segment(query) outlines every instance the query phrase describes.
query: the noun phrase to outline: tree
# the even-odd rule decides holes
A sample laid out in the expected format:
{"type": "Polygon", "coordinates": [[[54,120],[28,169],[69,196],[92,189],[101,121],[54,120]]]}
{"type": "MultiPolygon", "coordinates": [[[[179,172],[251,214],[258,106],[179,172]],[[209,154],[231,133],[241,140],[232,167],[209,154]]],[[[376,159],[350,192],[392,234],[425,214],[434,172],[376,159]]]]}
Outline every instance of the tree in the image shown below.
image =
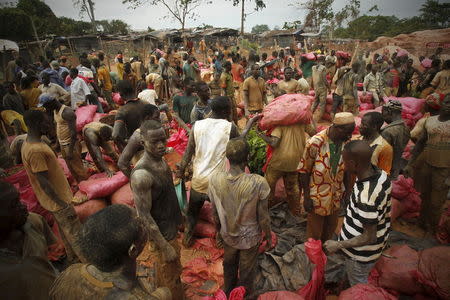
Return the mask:
{"type": "Polygon", "coordinates": [[[297,8],[303,10],[307,10],[307,15],[306,15],[304,24],[306,26],[315,28],[316,30],[320,30],[321,25],[330,21],[331,21],[334,15],[332,8],[332,3],[333,5],[334,0],[309,0],[305,2],[297,2],[291,5],[297,8]]]}
{"type": "Polygon", "coordinates": [[[300,20],[296,20],[298,21],[286,22],[284,22],[283,27],[283,29],[287,30],[291,29],[295,29],[299,28],[302,23],[300,20]]]}
{"type": "Polygon", "coordinates": [[[93,32],[97,32],[97,24],[95,18],[94,10],[94,6],[95,4],[93,0],[73,0],[73,2],[74,6],[79,8],[80,10],[80,17],[84,16],[83,15],[83,14],[87,14],[91,22],[93,28],[93,32]]]}
{"type": "Polygon", "coordinates": [[[167,17],[171,17],[180,23],[181,27],[181,31],[185,29],[186,21],[187,16],[191,19],[195,20],[198,16],[195,11],[203,2],[209,4],[212,2],[209,0],[147,0],[122,0],[122,4],[128,4],[129,8],[135,9],[147,3],[151,5],[163,5],[167,10],[167,17]]]}
{"type": "Polygon", "coordinates": [[[114,20],[108,21],[109,20],[104,20],[96,21],[97,25],[97,27],[100,26],[102,27],[102,32],[108,34],[120,34],[124,35],[128,34],[130,27],[128,24],[121,20],[115,19],[114,20]]]}
{"type": "MultiPolygon", "coordinates": [[[[243,36],[244,34],[244,23],[247,15],[250,15],[245,13],[245,0],[232,0],[233,2],[233,6],[239,6],[237,5],[241,4],[241,26],[240,35],[243,36]]],[[[263,0],[254,0],[255,2],[255,7],[253,12],[259,11],[260,10],[266,7],[266,6],[263,0]]]]}
{"type": "Polygon", "coordinates": [[[423,4],[420,10],[422,19],[429,27],[433,28],[445,28],[449,26],[450,14],[450,3],[440,3],[436,0],[427,0],[427,2],[423,4]]]}
{"type": "Polygon", "coordinates": [[[78,36],[80,35],[84,35],[88,33],[92,30],[92,24],[89,22],[79,20],[75,20],[70,18],[62,17],[59,18],[60,24],[56,33],[59,35],[66,36],[74,35],[78,36]]]}
{"type": "Polygon", "coordinates": [[[256,25],[252,28],[251,33],[255,34],[259,34],[270,30],[268,25],[264,24],[259,24],[261,25],[256,25]]]}
{"type": "Polygon", "coordinates": [[[7,7],[3,8],[0,8],[0,39],[8,39],[16,41],[24,40],[28,40],[32,39],[33,35],[32,27],[30,18],[23,11],[16,8],[7,7]],[[11,26],[12,23],[15,26],[11,26]]]}
{"type": "Polygon", "coordinates": [[[55,33],[59,26],[59,21],[58,19],[49,6],[42,1],[38,0],[18,0],[16,8],[24,12],[25,15],[30,19],[31,23],[35,28],[38,36],[44,36],[55,33]]]}

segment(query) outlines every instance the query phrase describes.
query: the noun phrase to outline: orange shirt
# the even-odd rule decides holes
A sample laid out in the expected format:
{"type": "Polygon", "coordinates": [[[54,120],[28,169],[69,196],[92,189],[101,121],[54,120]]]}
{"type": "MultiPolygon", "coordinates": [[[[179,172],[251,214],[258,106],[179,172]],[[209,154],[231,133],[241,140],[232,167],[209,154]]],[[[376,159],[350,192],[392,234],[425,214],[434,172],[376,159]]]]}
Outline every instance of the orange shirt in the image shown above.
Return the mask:
{"type": "Polygon", "coordinates": [[[232,66],[231,73],[235,82],[243,82],[243,75],[245,72],[243,66],[237,63],[233,63],[232,66]]]}

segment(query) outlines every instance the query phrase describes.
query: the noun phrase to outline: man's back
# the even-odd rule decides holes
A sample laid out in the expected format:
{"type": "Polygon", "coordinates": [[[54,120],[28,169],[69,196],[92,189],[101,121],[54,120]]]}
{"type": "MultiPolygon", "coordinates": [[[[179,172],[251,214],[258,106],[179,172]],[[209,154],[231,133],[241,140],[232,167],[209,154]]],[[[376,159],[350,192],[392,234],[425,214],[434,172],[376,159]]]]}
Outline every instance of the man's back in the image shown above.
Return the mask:
{"type": "MultiPolygon", "coordinates": [[[[49,295],[49,299],[55,300],[66,299],[64,300],[103,299],[110,297],[116,292],[121,291],[118,287],[115,286],[113,282],[100,280],[90,274],[88,270],[89,265],[83,264],[73,264],[58,276],[51,289],[49,295]]],[[[125,299],[155,299],[145,292],[145,291],[137,285],[132,290],[123,290],[126,294],[125,299]]]]}
{"type": "Polygon", "coordinates": [[[29,178],[31,184],[38,200],[42,207],[52,212],[54,212],[63,208],[54,202],[42,188],[35,173],[44,172],[48,172],[48,179],[59,198],[67,203],[72,202],[72,193],[69,185],[63,170],[59,164],[57,159],[54,153],[49,146],[42,142],[32,143],[25,141],[22,147],[22,161],[29,178]]]}
{"type": "Polygon", "coordinates": [[[197,191],[203,193],[207,193],[208,180],[211,173],[216,170],[224,170],[225,164],[225,153],[227,142],[229,141],[232,124],[226,120],[220,119],[207,118],[206,120],[197,121],[191,134],[194,134],[195,144],[195,157],[193,161],[193,172],[192,187],[197,191]]]}
{"type": "Polygon", "coordinates": [[[316,65],[312,67],[312,74],[313,86],[315,90],[324,89],[326,89],[326,85],[324,79],[324,74],[326,71],[326,70],[325,66],[321,65],[316,65]]]}
{"type": "Polygon", "coordinates": [[[258,203],[269,196],[270,188],[266,180],[261,175],[242,173],[236,176],[223,171],[214,172],[210,179],[209,184],[208,194],[218,213],[221,225],[221,235],[225,242],[230,246],[239,249],[248,249],[255,246],[259,242],[261,235],[261,229],[258,220],[258,203]]]}
{"type": "Polygon", "coordinates": [[[121,121],[125,123],[127,132],[126,137],[129,138],[133,133],[141,125],[143,108],[146,103],[141,101],[128,101],[126,104],[119,108],[114,121],[121,121]]]}
{"type": "Polygon", "coordinates": [[[384,127],[381,132],[382,137],[393,147],[393,156],[392,169],[391,174],[392,178],[396,178],[398,175],[400,170],[404,167],[403,162],[402,155],[405,148],[410,138],[410,132],[403,121],[404,120],[399,120],[391,123],[384,127]]]}

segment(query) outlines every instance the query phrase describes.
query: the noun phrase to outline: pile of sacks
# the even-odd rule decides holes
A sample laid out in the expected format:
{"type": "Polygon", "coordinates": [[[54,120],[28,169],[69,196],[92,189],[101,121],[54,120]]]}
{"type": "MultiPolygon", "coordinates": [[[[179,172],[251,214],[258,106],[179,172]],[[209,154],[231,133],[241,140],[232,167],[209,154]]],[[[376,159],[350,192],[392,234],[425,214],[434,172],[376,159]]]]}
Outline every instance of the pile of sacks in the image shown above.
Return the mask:
{"type": "Polygon", "coordinates": [[[423,299],[429,297],[433,299],[450,299],[450,247],[446,246],[442,246],[434,247],[418,251],[412,249],[406,245],[396,245],[384,252],[385,255],[380,258],[377,262],[369,277],[369,281],[372,285],[383,288],[395,295],[408,295],[423,299]]]}
{"type": "Polygon", "coordinates": [[[415,190],[414,186],[414,182],[412,178],[407,178],[401,175],[396,180],[392,182],[392,186],[391,199],[392,203],[391,210],[391,221],[395,221],[397,218],[401,217],[405,219],[410,219],[418,217],[420,212],[421,202],[420,193],[415,190]]]}

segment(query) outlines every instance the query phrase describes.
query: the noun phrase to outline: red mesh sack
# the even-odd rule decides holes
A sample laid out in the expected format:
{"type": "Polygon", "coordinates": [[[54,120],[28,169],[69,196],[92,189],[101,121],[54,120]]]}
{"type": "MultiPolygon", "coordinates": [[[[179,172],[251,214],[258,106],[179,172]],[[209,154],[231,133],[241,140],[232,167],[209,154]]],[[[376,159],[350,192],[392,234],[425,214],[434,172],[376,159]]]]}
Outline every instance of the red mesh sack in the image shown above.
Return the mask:
{"type": "Polygon", "coordinates": [[[121,172],[119,172],[110,178],[107,177],[105,173],[96,174],[92,176],[87,180],[83,181],[79,183],[79,188],[82,192],[86,193],[89,199],[95,199],[107,197],[116,191],[121,187],[128,183],[128,178],[121,172]]]}
{"type": "Polygon", "coordinates": [[[111,195],[111,204],[122,204],[134,207],[134,201],[133,194],[131,188],[130,183],[128,183],[121,187],[111,195]]]}
{"type": "Polygon", "coordinates": [[[103,199],[92,199],[78,205],[74,205],[75,212],[77,213],[78,217],[82,223],[90,216],[101,210],[106,207],[107,207],[107,202],[103,199]]]}
{"type": "Polygon", "coordinates": [[[201,237],[204,237],[215,238],[217,232],[214,224],[208,223],[204,221],[200,220],[196,225],[195,229],[194,230],[194,235],[201,237]]]}
{"type": "Polygon", "coordinates": [[[420,254],[419,259],[417,276],[420,283],[422,283],[427,294],[436,298],[445,299],[450,299],[450,246],[440,246],[423,250],[420,254]]]}
{"type": "Polygon", "coordinates": [[[358,98],[360,103],[363,104],[363,103],[368,104],[372,104],[373,102],[373,94],[370,92],[366,92],[365,96],[363,91],[358,91],[358,98]]]}
{"type": "Polygon", "coordinates": [[[84,126],[92,122],[94,118],[97,109],[97,105],[88,105],[80,107],[75,111],[76,117],[76,128],[77,132],[81,132],[84,126]]]}
{"type": "Polygon", "coordinates": [[[319,240],[315,240],[310,237],[306,243],[305,241],[305,251],[309,259],[315,266],[314,271],[313,269],[312,277],[308,284],[299,290],[298,293],[306,300],[324,300],[326,295],[324,286],[325,280],[325,267],[327,260],[326,256],[322,249],[322,242],[319,240]]]}
{"type": "Polygon", "coordinates": [[[270,129],[276,127],[276,126],[291,125],[299,123],[308,124],[311,122],[312,118],[311,105],[312,98],[313,97],[301,94],[285,94],[276,98],[263,109],[263,116],[259,123],[259,127],[264,130],[270,129]]]}
{"type": "Polygon", "coordinates": [[[288,291],[271,291],[273,292],[268,292],[260,295],[257,300],[306,300],[303,297],[295,293],[288,291]]]}
{"type": "Polygon", "coordinates": [[[439,242],[443,244],[447,244],[450,243],[450,204],[442,215],[439,223],[438,226],[436,237],[439,242]]]}
{"type": "Polygon", "coordinates": [[[418,252],[405,245],[396,245],[386,251],[384,253],[395,258],[389,258],[385,256],[381,256],[378,260],[374,268],[371,272],[371,276],[374,284],[383,288],[393,290],[405,294],[412,295],[423,292],[422,286],[418,285],[415,276],[418,267],[419,257],[418,252]]]}
{"type": "Polygon", "coordinates": [[[358,284],[342,292],[339,296],[338,300],[394,300],[399,298],[389,293],[385,290],[379,287],[374,286],[369,284],[358,284]]]}
{"type": "MultiPolygon", "coordinates": [[[[272,230],[271,233],[271,248],[268,250],[275,248],[275,245],[276,247],[278,241],[277,236],[272,230]]],[[[263,241],[260,245],[258,249],[258,253],[264,253],[266,250],[267,241],[265,240],[263,240],[263,241]]],[[[262,233],[262,239],[264,239],[265,233],[262,233]]]]}
{"type": "Polygon", "coordinates": [[[167,147],[171,147],[175,149],[180,155],[183,155],[187,147],[188,143],[188,136],[185,129],[178,127],[177,131],[170,136],[167,142],[167,147]]]}
{"type": "Polygon", "coordinates": [[[211,203],[207,201],[205,201],[200,211],[199,215],[199,219],[200,219],[212,224],[215,224],[215,222],[213,214],[213,208],[211,203]]]}

